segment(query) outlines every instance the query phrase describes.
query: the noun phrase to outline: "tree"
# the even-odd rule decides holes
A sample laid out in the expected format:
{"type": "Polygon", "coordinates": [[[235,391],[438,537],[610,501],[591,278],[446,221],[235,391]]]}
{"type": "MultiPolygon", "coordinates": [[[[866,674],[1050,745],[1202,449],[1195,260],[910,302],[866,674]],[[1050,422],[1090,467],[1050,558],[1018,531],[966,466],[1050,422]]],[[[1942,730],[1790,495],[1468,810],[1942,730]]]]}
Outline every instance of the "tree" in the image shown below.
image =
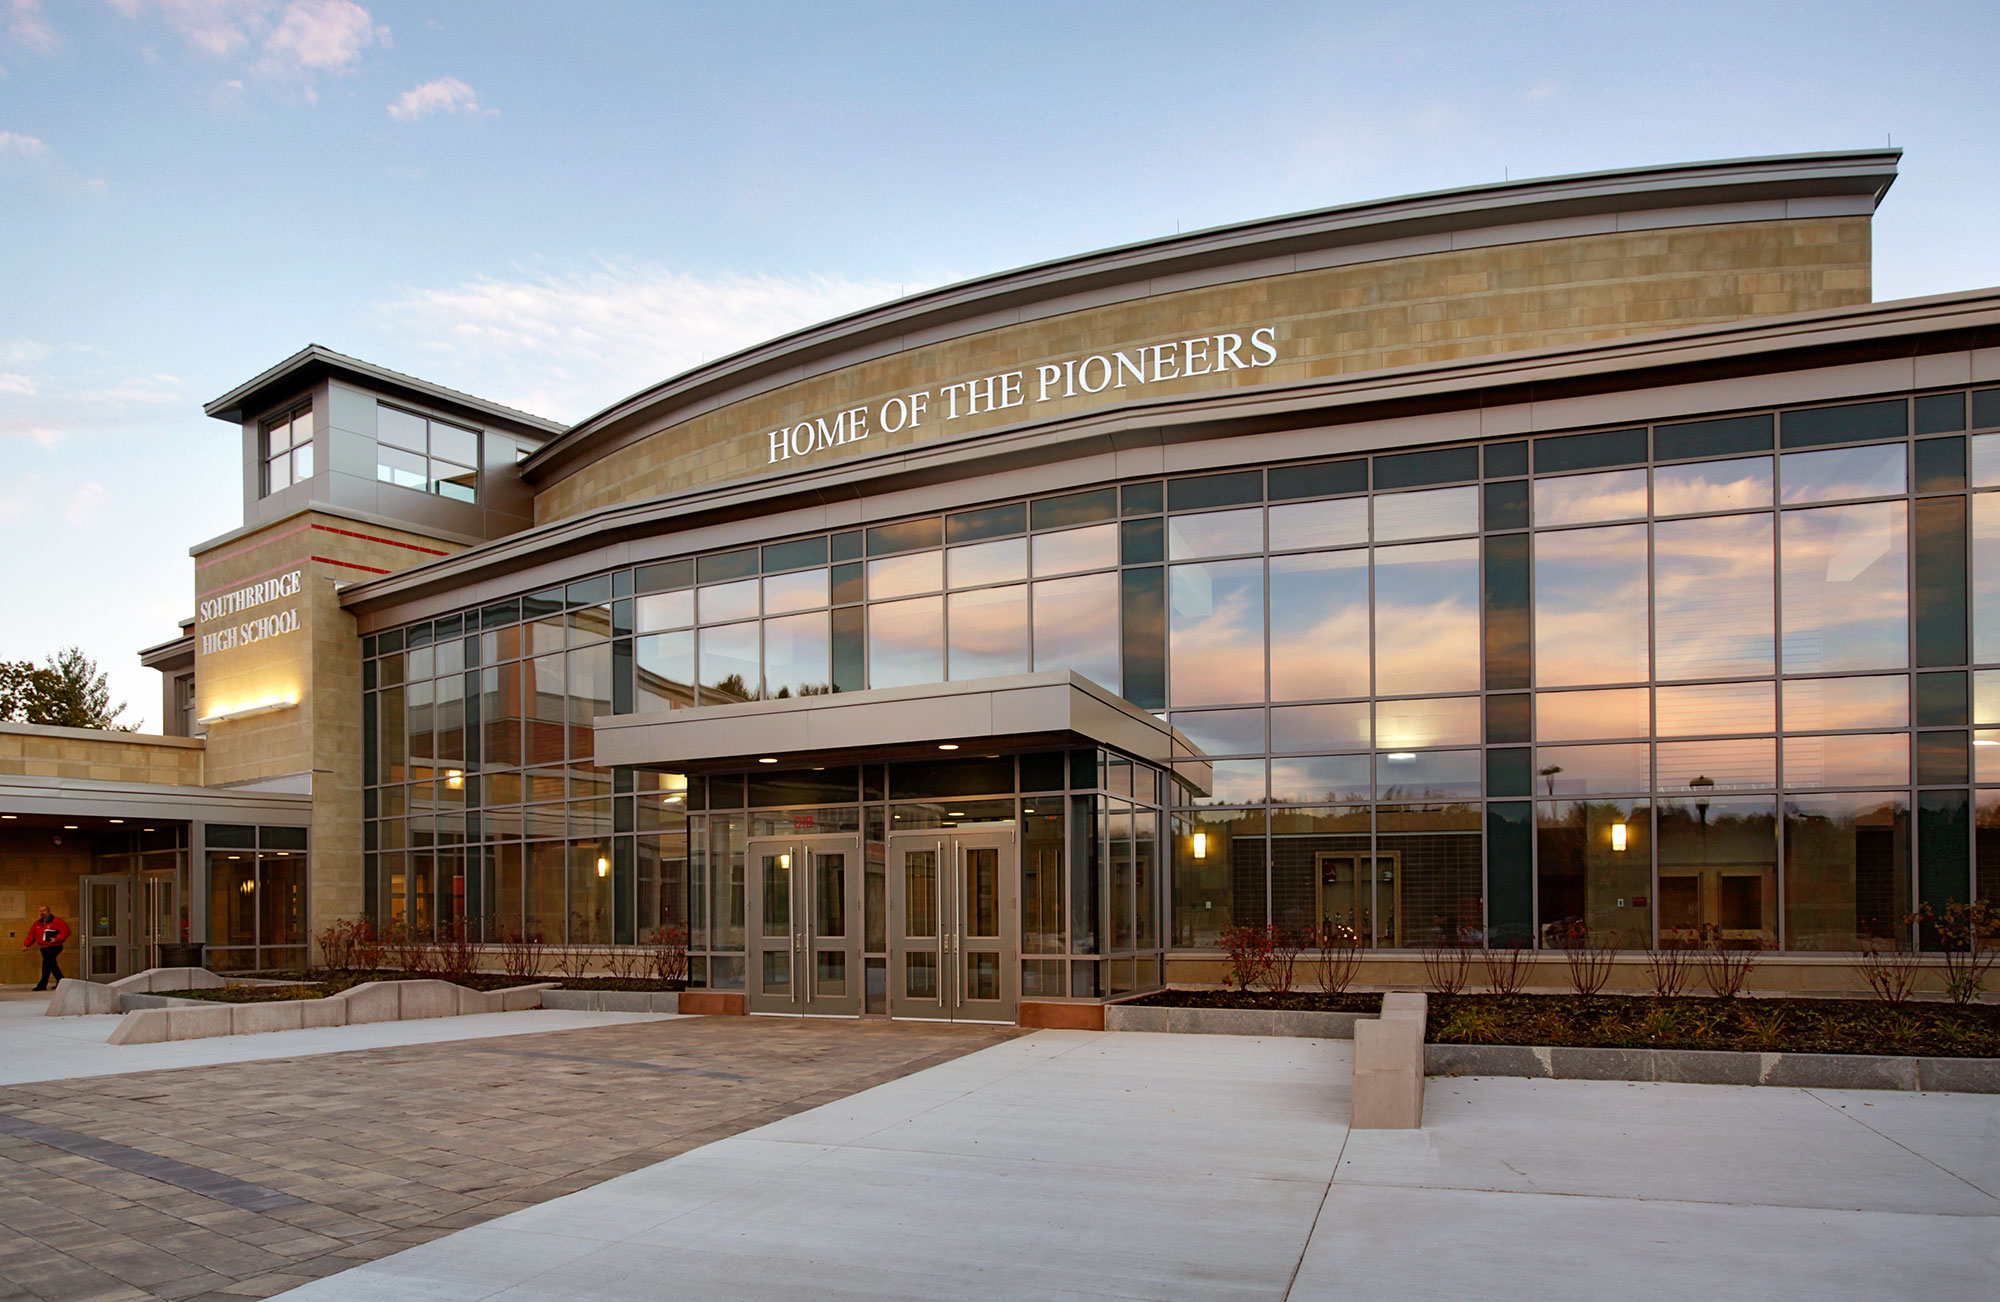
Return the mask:
{"type": "Polygon", "coordinates": [[[73,646],[50,656],[41,666],[29,661],[0,661],[0,720],[42,725],[131,732],[139,725],[117,721],[127,707],[124,701],[111,705],[107,675],[78,647],[73,646]]]}

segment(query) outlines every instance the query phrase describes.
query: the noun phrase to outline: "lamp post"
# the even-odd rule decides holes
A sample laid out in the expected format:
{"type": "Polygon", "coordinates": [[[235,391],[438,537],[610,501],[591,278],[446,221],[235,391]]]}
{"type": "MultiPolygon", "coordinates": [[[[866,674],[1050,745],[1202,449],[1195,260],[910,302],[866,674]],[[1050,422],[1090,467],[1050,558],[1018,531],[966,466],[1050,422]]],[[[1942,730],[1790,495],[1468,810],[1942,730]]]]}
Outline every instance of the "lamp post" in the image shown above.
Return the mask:
{"type": "Polygon", "coordinates": [[[1710,806],[1709,795],[1716,784],[1714,780],[1703,774],[1689,781],[1689,788],[1700,793],[1695,803],[1701,830],[1700,835],[1703,864],[1707,862],[1706,843],[1706,819],[1710,806]]]}

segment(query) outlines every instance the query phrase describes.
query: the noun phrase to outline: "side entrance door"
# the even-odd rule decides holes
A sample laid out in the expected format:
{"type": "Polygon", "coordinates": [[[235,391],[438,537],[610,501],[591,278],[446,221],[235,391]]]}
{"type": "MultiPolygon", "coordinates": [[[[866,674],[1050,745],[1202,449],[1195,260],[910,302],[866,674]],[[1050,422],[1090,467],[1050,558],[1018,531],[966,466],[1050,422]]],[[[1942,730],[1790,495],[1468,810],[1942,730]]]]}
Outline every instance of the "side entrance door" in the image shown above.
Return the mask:
{"type": "Polygon", "coordinates": [[[1019,1020],[1019,904],[1018,841],[1012,824],[899,834],[890,838],[888,880],[890,1014],[898,1018],[1013,1023],[1019,1020]]]}
{"type": "Polygon", "coordinates": [[[746,1007],[753,1014],[859,1017],[863,1001],[862,924],[862,864],[857,836],[843,835],[752,839],[748,845],[751,893],[746,1007]]]}
{"type": "Polygon", "coordinates": [[[131,915],[131,878],[124,875],[87,875],[80,878],[80,908],[73,935],[77,955],[76,974],[86,979],[107,982],[132,974],[136,947],[133,942],[131,915]]]}

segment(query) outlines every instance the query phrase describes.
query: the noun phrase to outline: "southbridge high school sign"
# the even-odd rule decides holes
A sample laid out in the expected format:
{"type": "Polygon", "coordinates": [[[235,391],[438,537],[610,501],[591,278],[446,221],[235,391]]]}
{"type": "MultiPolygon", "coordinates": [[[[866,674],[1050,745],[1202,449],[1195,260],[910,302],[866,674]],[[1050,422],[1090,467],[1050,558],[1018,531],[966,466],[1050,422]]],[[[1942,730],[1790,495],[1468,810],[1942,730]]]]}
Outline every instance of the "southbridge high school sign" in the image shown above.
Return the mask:
{"type": "MultiPolygon", "coordinates": [[[[302,569],[294,571],[199,601],[196,621],[203,625],[274,602],[298,596],[302,580],[302,569]]],[[[261,614],[201,634],[201,654],[210,655],[297,631],[300,626],[296,605],[287,609],[261,614]]]]}
{"type": "Polygon", "coordinates": [[[863,404],[765,433],[770,464],[865,440],[874,429],[888,434],[921,427],[928,421],[943,424],[966,417],[1017,408],[1027,417],[1037,404],[1169,381],[1267,367],[1277,359],[1275,326],[1259,326],[1246,332],[1225,332],[1052,362],[890,397],[873,410],[863,404]]]}

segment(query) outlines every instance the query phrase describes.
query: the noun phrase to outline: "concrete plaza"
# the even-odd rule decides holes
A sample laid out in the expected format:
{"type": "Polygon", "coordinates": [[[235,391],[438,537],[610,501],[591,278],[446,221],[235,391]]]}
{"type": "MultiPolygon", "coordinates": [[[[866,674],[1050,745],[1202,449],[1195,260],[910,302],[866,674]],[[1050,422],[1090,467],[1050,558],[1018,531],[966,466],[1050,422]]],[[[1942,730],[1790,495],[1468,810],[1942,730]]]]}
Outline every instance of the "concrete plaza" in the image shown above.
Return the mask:
{"type": "Polygon", "coordinates": [[[1348,1132],[1349,1047],[1344,1042],[1047,1031],[1008,1041],[287,1293],[301,1302],[426,1299],[888,1298],[1867,1298],[1988,1299],[2000,1295],[2000,1097],[1503,1079],[1433,1079],[1421,1132],[1348,1132]]]}

